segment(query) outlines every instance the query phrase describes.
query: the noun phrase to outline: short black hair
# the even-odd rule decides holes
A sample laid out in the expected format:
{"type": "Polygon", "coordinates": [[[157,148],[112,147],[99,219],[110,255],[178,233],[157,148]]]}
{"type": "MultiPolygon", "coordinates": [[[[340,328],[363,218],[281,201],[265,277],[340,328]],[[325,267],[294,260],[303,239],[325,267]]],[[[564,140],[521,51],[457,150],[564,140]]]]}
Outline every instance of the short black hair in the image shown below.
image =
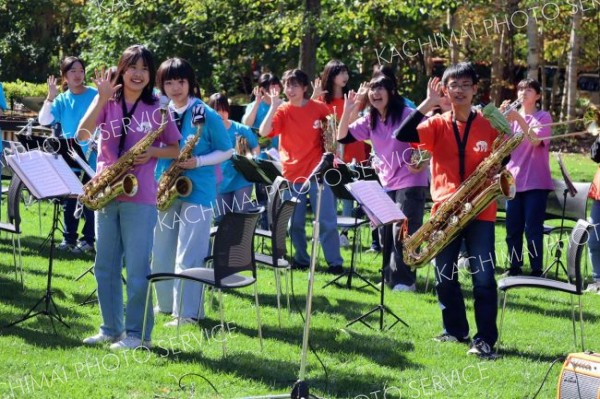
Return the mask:
{"type": "Polygon", "coordinates": [[[469,78],[472,80],[473,84],[477,84],[479,80],[478,75],[473,64],[470,62],[462,62],[449,66],[444,72],[442,78],[442,85],[447,86],[449,80],[451,79],[469,78]]]}
{"type": "Polygon", "coordinates": [[[540,84],[537,80],[529,78],[527,78],[522,80],[518,83],[517,88],[519,90],[529,88],[533,89],[536,93],[536,94],[540,94],[541,92],[541,88],[540,84]]]}
{"type": "Polygon", "coordinates": [[[271,85],[279,85],[281,88],[281,83],[278,77],[270,73],[263,73],[260,77],[258,81],[258,86],[267,90],[269,89],[271,85]]]}
{"type": "Polygon", "coordinates": [[[73,68],[75,63],[80,63],[82,67],[85,75],[85,65],[84,61],[80,58],[75,56],[68,56],[61,61],[60,67],[62,82],[61,87],[64,92],[68,89],[68,84],[65,78],[67,72],[73,68]]]}
{"type": "MultiPolygon", "coordinates": [[[[304,87],[308,87],[310,84],[308,76],[305,72],[299,69],[291,69],[284,72],[282,79],[283,84],[285,85],[289,83],[294,84],[298,84],[304,87]]],[[[308,98],[308,94],[306,90],[303,97],[308,98]]]]}
{"type": "Polygon", "coordinates": [[[193,69],[190,63],[186,60],[181,58],[175,57],[167,60],[162,63],[159,68],[156,75],[156,81],[157,87],[164,95],[164,83],[168,80],[178,80],[180,79],[187,80],[189,85],[189,97],[193,96],[200,97],[200,89],[193,69]]]}
{"type": "Polygon", "coordinates": [[[224,111],[230,113],[230,107],[228,99],[226,95],[222,93],[213,93],[210,97],[207,105],[216,111],[224,111]]]}

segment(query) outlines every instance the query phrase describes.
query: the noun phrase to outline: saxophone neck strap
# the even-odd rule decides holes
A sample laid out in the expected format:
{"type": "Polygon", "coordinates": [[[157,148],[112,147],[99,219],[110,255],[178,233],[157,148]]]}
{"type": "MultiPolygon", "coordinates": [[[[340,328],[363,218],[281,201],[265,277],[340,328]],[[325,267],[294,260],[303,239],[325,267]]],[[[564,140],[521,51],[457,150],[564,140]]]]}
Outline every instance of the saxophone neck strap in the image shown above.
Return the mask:
{"type": "Polygon", "coordinates": [[[452,115],[452,124],[455,138],[457,143],[459,156],[459,170],[461,181],[462,183],[465,179],[465,168],[466,146],[471,126],[471,125],[477,114],[476,112],[472,110],[469,115],[464,132],[464,134],[461,141],[460,134],[454,113],[452,115]]]}
{"type": "Polygon", "coordinates": [[[118,157],[121,157],[124,149],[126,136],[127,135],[132,116],[134,113],[141,98],[141,96],[137,98],[131,109],[128,112],[126,102],[123,95],[121,98],[121,104],[123,116],[122,119],[122,130],[119,143],[118,152],[118,157]]]}

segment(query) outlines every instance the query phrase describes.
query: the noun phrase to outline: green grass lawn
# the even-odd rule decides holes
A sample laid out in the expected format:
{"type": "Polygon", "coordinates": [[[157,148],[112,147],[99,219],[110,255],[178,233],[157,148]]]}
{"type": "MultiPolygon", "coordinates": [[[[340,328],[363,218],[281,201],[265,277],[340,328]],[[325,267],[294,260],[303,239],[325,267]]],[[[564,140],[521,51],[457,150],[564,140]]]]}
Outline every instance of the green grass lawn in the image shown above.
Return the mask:
{"type": "MultiPolygon", "coordinates": [[[[218,311],[209,309],[200,327],[186,326],[177,338],[176,331],[162,326],[169,317],[158,316],[153,335],[155,347],[151,352],[144,351],[111,353],[106,347],[90,348],[79,344],[83,338],[96,332],[101,321],[97,304],[78,306],[96,287],[92,275],[73,281],[94,262],[92,257],[61,254],[54,264],[53,297],[70,328],[55,323],[56,333],[47,317],[40,316],[14,327],[0,329],[0,398],[237,398],[287,392],[298,377],[303,326],[299,311],[284,312],[281,328],[278,323],[273,272],[268,269],[259,269],[259,295],[265,345],[260,351],[251,287],[224,295],[225,315],[229,328],[226,333],[217,332],[218,311]],[[186,373],[198,374],[183,379],[184,391],[179,388],[177,380],[186,373]],[[223,358],[221,342],[227,341],[227,356],[223,358]]],[[[347,322],[372,308],[379,300],[379,294],[368,288],[347,290],[334,287],[321,288],[332,276],[316,273],[311,334],[311,343],[315,352],[308,355],[307,377],[313,393],[328,398],[531,398],[536,391],[553,359],[581,350],[573,344],[569,297],[563,294],[524,290],[512,294],[507,310],[500,360],[486,361],[466,355],[467,345],[434,342],[430,339],[441,332],[441,315],[431,283],[425,292],[427,269],[420,269],[417,293],[386,293],[386,304],[410,326],[397,325],[390,331],[380,332],[361,325],[345,328],[347,322]]],[[[25,276],[25,291],[15,279],[10,236],[0,235],[0,322],[4,325],[22,316],[45,292],[49,250],[38,250],[50,228],[51,206],[44,202],[41,208],[43,213],[42,234],[38,227],[38,205],[23,208],[24,221],[22,241],[25,276]]],[[[587,349],[600,351],[600,295],[585,294],[583,300],[587,349]]],[[[566,155],[565,160],[574,181],[590,181],[597,166],[582,155],[566,155]]],[[[381,257],[362,252],[358,260],[358,271],[374,282],[378,280],[381,257]]],[[[304,312],[307,283],[307,273],[294,273],[293,285],[298,304],[304,312]]],[[[555,398],[557,382],[562,361],[552,369],[539,398],[555,398]]],[[[472,288],[468,274],[464,272],[461,277],[466,298],[469,320],[474,331],[472,288]]],[[[504,229],[499,223],[496,233],[496,251],[505,251],[504,229]]],[[[363,248],[369,247],[369,232],[363,231],[363,248]]],[[[344,258],[349,262],[351,251],[344,249],[344,258]]]]}

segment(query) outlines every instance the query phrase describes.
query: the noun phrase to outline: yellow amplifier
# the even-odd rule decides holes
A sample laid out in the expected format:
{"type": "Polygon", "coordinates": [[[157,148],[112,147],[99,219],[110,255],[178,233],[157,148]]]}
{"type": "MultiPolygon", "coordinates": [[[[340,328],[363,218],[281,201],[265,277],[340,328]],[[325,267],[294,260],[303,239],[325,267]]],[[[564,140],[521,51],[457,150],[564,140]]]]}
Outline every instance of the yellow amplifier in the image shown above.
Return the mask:
{"type": "Polygon", "coordinates": [[[591,352],[577,353],[569,354],[563,365],[558,383],[557,394],[557,399],[600,399],[600,354],[591,352]]]}

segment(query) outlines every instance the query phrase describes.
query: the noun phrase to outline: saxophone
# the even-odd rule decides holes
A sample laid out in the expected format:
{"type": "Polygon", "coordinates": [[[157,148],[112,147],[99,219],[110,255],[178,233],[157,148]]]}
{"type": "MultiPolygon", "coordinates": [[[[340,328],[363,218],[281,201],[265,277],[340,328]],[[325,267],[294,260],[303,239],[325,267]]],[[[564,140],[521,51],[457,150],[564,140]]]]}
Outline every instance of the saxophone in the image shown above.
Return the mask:
{"type": "Polygon", "coordinates": [[[336,154],[337,146],[337,138],[338,123],[336,111],[336,107],[333,107],[333,113],[332,113],[326,117],[325,126],[322,130],[322,136],[323,148],[324,152],[328,152],[336,154]]]}
{"type": "MultiPolygon", "coordinates": [[[[403,260],[409,267],[416,268],[425,266],[443,249],[478,215],[493,201],[499,196],[503,196],[509,199],[513,198],[516,190],[513,176],[505,169],[492,178],[487,177],[490,171],[497,167],[523,140],[525,135],[519,132],[508,136],[511,132],[511,128],[504,116],[493,104],[488,104],[482,111],[485,118],[489,120],[494,128],[504,134],[498,136],[492,146],[492,152],[446,201],[441,204],[434,215],[420,228],[413,234],[403,240],[403,260]]],[[[515,102],[506,110],[505,114],[519,105],[515,102]]]]}
{"type": "Polygon", "coordinates": [[[121,195],[134,196],[138,190],[138,181],[134,174],[126,173],[133,167],[136,157],[145,152],[163,132],[167,124],[168,118],[168,110],[167,106],[168,102],[161,97],[160,105],[161,122],[158,128],[154,131],[150,132],[139,141],[114,163],[95,176],[87,183],[83,187],[83,193],[79,198],[80,202],[92,210],[98,210],[104,207],[115,198],[121,195]]]}
{"type": "Polygon", "coordinates": [[[161,176],[158,183],[157,200],[157,209],[161,211],[167,210],[178,197],[185,197],[189,196],[192,190],[192,182],[187,176],[181,176],[183,169],[177,164],[188,159],[192,156],[192,152],[200,138],[204,124],[202,123],[197,126],[196,133],[192,136],[188,136],[186,142],[177,159],[174,160],[166,171],[161,176]]]}

